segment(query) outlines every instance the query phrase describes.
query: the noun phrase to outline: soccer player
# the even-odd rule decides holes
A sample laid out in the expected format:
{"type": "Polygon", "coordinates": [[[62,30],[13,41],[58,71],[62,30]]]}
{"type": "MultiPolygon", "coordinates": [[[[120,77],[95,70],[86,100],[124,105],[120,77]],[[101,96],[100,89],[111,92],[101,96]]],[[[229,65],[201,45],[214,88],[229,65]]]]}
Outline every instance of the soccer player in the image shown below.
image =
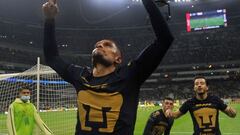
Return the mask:
{"type": "Polygon", "coordinates": [[[208,89],[209,91],[208,83],[205,77],[199,76],[194,78],[194,85],[195,97],[186,101],[180,108],[177,112],[173,112],[169,108],[166,112],[168,118],[169,117],[178,118],[183,115],[188,111],[189,111],[194,125],[194,134],[192,135],[221,135],[221,133],[219,127],[219,110],[220,110],[230,117],[234,118],[236,115],[236,111],[233,107],[228,106],[218,97],[210,95],[208,95],[208,89]]]}
{"type": "Polygon", "coordinates": [[[15,99],[15,100],[9,107],[7,118],[7,126],[9,133],[9,135],[33,135],[33,130],[36,123],[40,129],[47,135],[49,135],[53,134],[52,132],[41,119],[34,105],[29,101],[30,99],[30,91],[28,88],[22,87],[19,91],[19,97],[15,99]]]}
{"type": "Polygon", "coordinates": [[[166,135],[170,135],[170,131],[174,121],[172,118],[167,118],[165,112],[166,114],[166,110],[170,109],[172,110],[174,106],[174,100],[172,98],[168,97],[166,97],[163,102],[163,108],[153,112],[150,116],[145,127],[144,134],[142,135],[162,135],[162,134],[166,135]]]}
{"type": "Polygon", "coordinates": [[[151,74],[157,67],[173,41],[173,37],[167,25],[158,8],[152,0],[144,0],[142,1],[150,17],[155,34],[157,38],[154,42],[141,52],[139,56],[125,65],[119,65],[122,61],[121,52],[114,41],[106,39],[101,40],[96,43],[92,52],[92,59],[93,69],[91,70],[83,66],[77,66],[62,60],[59,54],[55,38],[55,17],[58,11],[56,0],[49,0],[47,3],[43,4],[43,11],[45,15],[44,34],[44,54],[46,63],[51,67],[65,80],[70,83],[75,87],[77,94],[77,101],[78,105],[77,120],[75,135],[129,135],[133,135],[137,108],[138,104],[139,90],[142,84],[151,74]]]}

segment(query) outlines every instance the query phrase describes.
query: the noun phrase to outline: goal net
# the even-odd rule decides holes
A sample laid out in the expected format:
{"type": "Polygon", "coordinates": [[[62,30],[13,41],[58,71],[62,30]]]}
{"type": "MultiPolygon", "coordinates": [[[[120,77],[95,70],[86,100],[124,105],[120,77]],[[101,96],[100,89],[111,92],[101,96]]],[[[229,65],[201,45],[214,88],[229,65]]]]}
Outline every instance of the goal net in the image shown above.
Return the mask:
{"type": "MultiPolygon", "coordinates": [[[[35,66],[24,72],[20,73],[8,74],[4,74],[0,75],[0,135],[7,135],[8,131],[7,132],[6,122],[8,106],[13,102],[18,95],[18,91],[20,86],[28,86],[31,90],[31,97],[30,101],[35,105],[39,112],[41,117],[48,127],[53,131],[55,135],[69,135],[74,134],[76,121],[76,113],[77,108],[76,103],[76,92],[73,86],[65,81],[53,70],[50,67],[42,65],[35,66]]],[[[44,134],[40,132],[42,131],[37,130],[37,125],[36,127],[35,134],[44,134]]]]}

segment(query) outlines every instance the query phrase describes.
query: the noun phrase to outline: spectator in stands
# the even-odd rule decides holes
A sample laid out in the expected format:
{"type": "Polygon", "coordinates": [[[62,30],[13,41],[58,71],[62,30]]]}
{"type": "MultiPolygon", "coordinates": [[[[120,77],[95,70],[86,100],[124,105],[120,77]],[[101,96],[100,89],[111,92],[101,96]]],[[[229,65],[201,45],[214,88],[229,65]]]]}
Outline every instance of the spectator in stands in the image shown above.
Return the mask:
{"type": "Polygon", "coordinates": [[[30,104],[30,89],[26,87],[22,87],[19,91],[19,97],[15,99],[15,100],[9,107],[7,118],[7,126],[9,133],[9,135],[33,135],[33,130],[36,123],[40,129],[47,135],[49,135],[53,134],[52,132],[41,119],[35,107],[31,102],[30,104]]]}

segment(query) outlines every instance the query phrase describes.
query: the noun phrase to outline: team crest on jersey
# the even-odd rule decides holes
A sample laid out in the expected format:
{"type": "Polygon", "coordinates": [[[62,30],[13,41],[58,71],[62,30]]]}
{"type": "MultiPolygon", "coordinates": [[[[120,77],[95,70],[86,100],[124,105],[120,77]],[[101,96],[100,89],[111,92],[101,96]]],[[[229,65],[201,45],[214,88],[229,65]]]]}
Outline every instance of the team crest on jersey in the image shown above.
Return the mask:
{"type": "Polygon", "coordinates": [[[78,98],[79,116],[81,125],[81,129],[85,131],[96,131],[104,133],[112,133],[114,130],[115,125],[119,117],[121,107],[123,102],[123,98],[121,94],[117,92],[113,93],[109,93],[103,92],[100,93],[89,90],[83,90],[85,91],[80,91],[78,94],[78,98]]]}
{"type": "Polygon", "coordinates": [[[160,112],[158,111],[155,112],[151,115],[154,117],[158,117],[156,116],[160,115],[160,112]]]}
{"type": "Polygon", "coordinates": [[[217,115],[217,110],[213,108],[203,108],[199,109],[193,112],[195,118],[197,122],[200,129],[202,129],[203,132],[212,132],[212,129],[216,127],[217,115]]]}
{"type": "Polygon", "coordinates": [[[159,135],[163,134],[166,129],[166,127],[161,125],[156,125],[158,126],[154,126],[152,132],[153,135],[159,135]]]}

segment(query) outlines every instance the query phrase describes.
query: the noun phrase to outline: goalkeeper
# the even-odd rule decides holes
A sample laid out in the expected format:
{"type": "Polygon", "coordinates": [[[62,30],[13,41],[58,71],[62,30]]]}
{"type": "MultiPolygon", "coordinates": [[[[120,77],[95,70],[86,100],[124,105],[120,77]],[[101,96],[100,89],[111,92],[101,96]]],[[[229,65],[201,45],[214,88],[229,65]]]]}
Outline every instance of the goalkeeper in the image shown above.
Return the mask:
{"type": "Polygon", "coordinates": [[[19,93],[19,97],[15,99],[15,100],[9,107],[7,118],[7,126],[9,133],[9,135],[33,135],[33,130],[36,123],[40,129],[47,135],[49,135],[53,134],[52,132],[41,119],[34,105],[29,101],[30,97],[30,90],[27,88],[20,88],[19,93]]]}

